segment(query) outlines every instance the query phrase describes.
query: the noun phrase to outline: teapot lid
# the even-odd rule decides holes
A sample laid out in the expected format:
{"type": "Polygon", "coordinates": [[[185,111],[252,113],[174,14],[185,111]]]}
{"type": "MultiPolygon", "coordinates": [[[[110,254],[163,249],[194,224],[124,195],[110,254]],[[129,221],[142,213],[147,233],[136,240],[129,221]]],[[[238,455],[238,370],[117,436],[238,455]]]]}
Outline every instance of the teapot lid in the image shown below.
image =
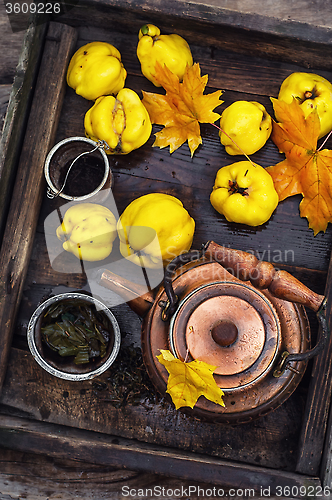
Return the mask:
{"type": "Polygon", "coordinates": [[[179,305],[170,322],[169,335],[170,347],[174,355],[180,359],[189,361],[194,359],[198,359],[216,367],[213,373],[224,392],[243,389],[259,381],[271,368],[274,363],[280,347],[281,339],[281,330],[279,318],[272,304],[263,293],[244,283],[224,281],[219,281],[201,285],[185,297],[179,305]]]}

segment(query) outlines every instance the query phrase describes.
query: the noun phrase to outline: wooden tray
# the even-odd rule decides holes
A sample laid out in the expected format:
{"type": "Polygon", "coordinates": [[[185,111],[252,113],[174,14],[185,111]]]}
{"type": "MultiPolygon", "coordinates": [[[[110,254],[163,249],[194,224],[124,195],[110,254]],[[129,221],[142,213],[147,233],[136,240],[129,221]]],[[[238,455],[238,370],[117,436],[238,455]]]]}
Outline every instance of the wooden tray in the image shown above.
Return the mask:
{"type": "MultiPolygon", "coordinates": [[[[0,438],[3,445],[11,448],[146,471],[231,487],[271,488],[271,493],[278,494],[278,488],[291,487],[291,497],[304,497],[300,485],[319,495],[319,488],[330,485],[329,452],[330,427],[328,420],[331,392],[331,344],[310,364],[300,385],[292,396],[274,412],[250,423],[234,426],[201,422],[174,410],[172,405],[159,399],[139,406],[128,404],[116,409],[111,403],[111,385],[107,374],[96,381],[79,384],[52,378],[37,365],[27,349],[26,328],[32,312],[42,300],[59,290],[89,289],[84,274],[55,272],[50,265],[44,235],[44,219],[63,202],[47,199],[43,168],[46,156],[53,144],[66,137],[84,135],[83,117],[90,104],[65,85],[66,68],[73,51],[89,41],[102,40],[114,44],[120,51],[128,74],[126,86],[140,92],[157,90],[141,74],[136,54],[137,33],[145,22],[156,23],[164,33],[177,32],[189,41],[195,60],[209,76],[207,92],[224,89],[220,111],[236,99],[259,100],[272,115],[270,96],[276,97],[282,80],[293,71],[314,71],[332,81],[331,52],[328,30],[309,30],[305,36],[299,27],[285,23],[281,36],[273,26],[253,26],[251,17],[241,21],[220,9],[211,7],[204,10],[197,3],[189,10],[175,2],[156,8],[153,2],[142,5],[111,0],[78,5],[50,23],[32,25],[27,32],[25,72],[13,94],[4,134],[0,189],[3,202],[1,213],[3,237],[0,256],[2,299],[0,305],[0,381],[3,385],[0,397],[0,438]],[[319,43],[312,41],[318,33],[319,43]]],[[[331,228],[315,237],[298,211],[299,195],[282,202],[269,222],[259,229],[227,223],[210,205],[209,196],[217,169],[233,161],[220,145],[217,128],[206,125],[201,127],[203,143],[192,159],[186,144],[170,156],[169,151],[152,148],[153,135],[145,146],[127,156],[109,158],[115,179],[113,191],[119,212],[140,195],[157,191],[173,194],[182,200],[197,224],[193,249],[210,239],[227,246],[253,252],[259,257],[287,270],[316,292],[331,298],[329,267],[332,232],[331,228]]],[[[113,309],[123,334],[123,347],[140,342],[140,319],[124,304],[113,309]]],[[[251,158],[259,164],[269,166],[282,159],[270,139],[265,147],[251,158]]],[[[309,314],[314,342],[318,333],[316,317],[309,314]]]]}

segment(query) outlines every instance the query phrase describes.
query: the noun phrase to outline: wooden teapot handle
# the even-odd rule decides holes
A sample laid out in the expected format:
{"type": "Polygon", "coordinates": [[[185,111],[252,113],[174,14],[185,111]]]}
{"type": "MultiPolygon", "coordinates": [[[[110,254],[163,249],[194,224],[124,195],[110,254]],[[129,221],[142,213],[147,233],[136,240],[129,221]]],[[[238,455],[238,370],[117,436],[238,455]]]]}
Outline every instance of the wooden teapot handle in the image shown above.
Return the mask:
{"type": "Polygon", "coordinates": [[[253,255],[249,253],[224,247],[210,241],[204,245],[201,252],[190,252],[178,256],[169,263],[165,270],[164,285],[168,300],[162,312],[162,320],[167,322],[176,309],[178,300],[172,285],[173,273],[178,267],[203,256],[212,259],[220,264],[231,274],[244,281],[250,281],[257,289],[268,289],[275,297],[300,304],[309,308],[316,312],[317,318],[321,327],[321,333],[319,339],[314,348],[310,349],[306,352],[296,353],[283,352],[273,373],[273,377],[280,377],[292,362],[307,361],[321,352],[326,344],[329,336],[329,330],[326,317],[327,301],[325,297],[312,291],[291,275],[285,271],[275,269],[273,264],[259,260],[253,255]]]}
{"type": "Polygon", "coordinates": [[[282,270],[276,270],[274,266],[270,262],[261,261],[251,254],[243,251],[227,248],[210,241],[205,245],[204,252],[204,256],[212,258],[223,266],[233,275],[242,280],[249,281],[258,289],[268,289],[275,297],[297,303],[301,304],[317,312],[323,303],[324,297],[312,291],[298,280],[287,272],[282,270]]]}

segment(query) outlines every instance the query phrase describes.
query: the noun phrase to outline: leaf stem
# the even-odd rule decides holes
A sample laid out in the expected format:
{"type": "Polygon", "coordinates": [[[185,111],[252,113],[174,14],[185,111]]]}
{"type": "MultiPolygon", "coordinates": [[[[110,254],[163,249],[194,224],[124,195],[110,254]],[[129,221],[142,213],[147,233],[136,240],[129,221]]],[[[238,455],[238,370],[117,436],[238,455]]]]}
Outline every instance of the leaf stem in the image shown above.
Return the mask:
{"type": "Polygon", "coordinates": [[[332,133],[332,129],[328,134],[325,139],[321,145],[317,150],[318,151],[320,151],[323,147],[331,135],[332,133]]]}
{"type": "Polygon", "coordinates": [[[220,131],[226,135],[234,144],[242,153],[248,160],[252,165],[256,167],[256,166],[254,163],[247,154],[243,152],[243,151],[233,139],[222,129],[217,125],[214,123],[209,123],[218,129],[220,131]]]}

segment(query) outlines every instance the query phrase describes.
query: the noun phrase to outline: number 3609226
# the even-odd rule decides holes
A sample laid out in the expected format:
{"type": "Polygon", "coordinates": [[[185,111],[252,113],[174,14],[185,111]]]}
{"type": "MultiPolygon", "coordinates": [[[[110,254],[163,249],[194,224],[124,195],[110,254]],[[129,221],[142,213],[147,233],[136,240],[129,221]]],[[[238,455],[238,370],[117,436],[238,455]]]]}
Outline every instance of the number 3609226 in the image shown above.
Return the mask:
{"type": "Polygon", "coordinates": [[[6,14],[34,14],[38,13],[39,14],[60,14],[61,10],[61,6],[60,3],[46,2],[47,3],[39,2],[35,3],[35,2],[28,3],[28,2],[19,3],[5,2],[6,14]]]}

